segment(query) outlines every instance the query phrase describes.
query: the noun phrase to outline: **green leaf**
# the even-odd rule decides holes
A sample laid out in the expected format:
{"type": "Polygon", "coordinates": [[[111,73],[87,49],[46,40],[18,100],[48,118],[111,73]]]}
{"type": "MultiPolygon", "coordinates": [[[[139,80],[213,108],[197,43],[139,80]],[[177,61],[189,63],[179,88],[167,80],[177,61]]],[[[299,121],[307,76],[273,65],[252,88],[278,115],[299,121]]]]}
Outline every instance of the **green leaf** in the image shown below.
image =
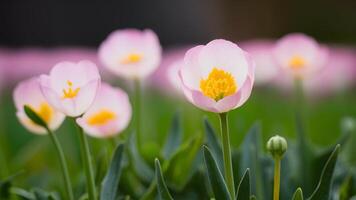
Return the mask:
{"type": "Polygon", "coordinates": [[[304,190],[304,191],[308,196],[312,191],[313,177],[314,173],[312,169],[314,167],[312,163],[312,161],[315,155],[311,148],[311,144],[306,136],[304,124],[303,120],[301,116],[301,113],[297,113],[296,117],[297,145],[297,154],[299,158],[297,158],[298,166],[297,164],[298,169],[295,171],[297,172],[296,177],[300,180],[296,181],[301,185],[304,190]]]}
{"type": "Polygon", "coordinates": [[[292,198],[292,200],[303,200],[303,193],[301,188],[298,188],[295,192],[292,198]]]}
{"type": "Polygon", "coordinates": [[[122,168],[121,163],[123,155],[124,146],[123,144],[119,144],[114,153],[114,155],[111,162],[110,167],[102,183],[102,188],[100,196],[101,199],[110,200],[115,200],[118,196],[118,188],[121,174],[121,170],[122,168]]]}
{"type": "Polygon", "coordinates": [[[162,172],[159,160],[157,159],[156,158],[155,163],[156,176],[157,186],[158,196],[160,200],[174,200],[169,192],[164,180],[162,173],[162,172]]]}
{"type": "Polygon", "coordinates": [[[39,116],[38,115],[30,106],[26,105],[24,106],[24,110],[28,118],[31,119],[32,122],[44,128],[47,128],[47,125],[45,121],[39,116]]]}
{"type": "Polygon", "coordinates": [[[340,145],[336,145],[336,146],[334,150],[329,157],[329,158],[325,164],[320,177],[319,182],[316,188],[312,194],[308,199],[309,200],[325,200],[329,199],[330,193],[330,189],[331,187],[333,174],[336,163],[338,156],[340,145]]]}
{"type": "Polygon", "coordinates": [[[105,175],[108,165],[108,161],[107,157],[108,153],[107,153],[106,149],[103,149],[98,156],[96,163],[95,180],[95,185],[99,187],[105,175]]]}
{"type": "Polygon", "coordinates": [[[250,198],[250,200],[257,200],[256,196],[252,195],[250,198]]]}
{"type": "Polygon", "coordinates": [[[164,159],[169,159],[172,155],[174,151],[178,148],[181,143],[182,137],[182,129],[180,117],[180,114],[177,112],[174,117],[172,123],[169,133],[164,146],[162,154],[164,159]]]}
{"type": "Polygon", "coordinates": [[[354,181],[352,177],[353,176],[347,176],[340,187],[339,196],[339,200],[347,200],[351,199],[352,195],[353,196],[352,192],[353,194],[354,181]]]}
{"type": "Polygon", "coordinates": [[[203,137],[200,135],[195,136],[195,137],[181,145],[177,151],[172,155],[171,159],[163,163],[163,172],[166,178],[169,183],[170,187],[172,187],[176,190],[182,190],[186,184],[195,172],[197,168],[197,166],[193,164],[197,157],[198,153],[201,148],[203,141],[203,137]]]}
{"type": "Polygon", "coordinates": [[[131,166],[132,166],[135,173],[138,177],[148,183],[150,183],[154,177],[154,172],[150,167],[143,159],[140,154],[137,147],[136,134],[135,132],[132,132],[128,140],[128,147],[129,157],[131,162],[131,166]]]}
{"type": "Polygon", "coordinates": [[[0,199],[9,199],[10,197],[11,190],[10,192],[10,190],[12,186],[12,181],[21,174],[23,173],[23,171],[19,171],[21,172],[18,172],[10,176],[5,179],[0,181],[0,199]]]}
{"type": "Polygon", "coordinates": [[[25,190],[21,188],[17,188],[13,187],[12,189],[11,187],[11,193],[24,200],[36,200],[34,194],[25,190]]]}
{"type": "Polygon", "coordinates": [[[247,169],[242,177],[238,186],[236,200],[249,200],[251,195],[250,178],[250,171],[251,170],[247,169]]]}
{"type": "Polygon", "coordinates": [[[218,164],[219,170],[223,173],[224,173],[223,160],[223,155],[221,145],[220,145],[218,137],[217,138],[216,133],[214,130],[212,126],[207,119],[208,118],[204,118],[204,127],[206,135],[206,140],[207,138],[206,144],[209,148],[216,159],[218,164]]]}
{"type": "Polygon", "coordinates": [[[208,147],[204,146],[203,149],[203,153],[208,175],[209,181],[213,190],[214,195],[217,200],[221,199],[222,200],[227,200],[231,199],[230,195],[228,191],[227,186],[221,173],[213,156],[211,152],[208,147]]]}
{"type": "MultiPolygon", "coordinates": [[[[242,173],[245,169],[249,168],[251,172],[250,183],[251,181],[251,192],[255,194],[259,199],[265,197],[265,190],[269,190],[264,186],[263,178],[263,174],[261,161],[262,157],[261,132],[261,128],[259,123],[255,123],[249,131],[244,140],[241,146],[240,153],[241,151],[240,160],[240,172],[242,173]]],[[[239,174],[241,176],[244,174],[239,174]]]]}
{"type": "Polygon", "coordinates": [[[36,200],[58,200],[58,198],[53,194],[55,193],[49,192],[48,192],[44,190],[38,188],[34,188],[36,189],[33,189],[33,193],[35,197],[36,200]]]}

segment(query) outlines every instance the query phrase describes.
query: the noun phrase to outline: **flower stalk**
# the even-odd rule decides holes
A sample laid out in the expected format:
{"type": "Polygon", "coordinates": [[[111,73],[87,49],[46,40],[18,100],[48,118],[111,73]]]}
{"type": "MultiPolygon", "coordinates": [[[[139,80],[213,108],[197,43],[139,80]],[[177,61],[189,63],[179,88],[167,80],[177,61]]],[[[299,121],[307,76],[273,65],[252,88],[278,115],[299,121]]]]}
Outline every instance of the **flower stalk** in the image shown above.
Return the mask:
{"type": "Polygon", "coordinates": [[[283,156],[287,149],[287,143],[285,139],[282,137],[277,135],[270,138],[267,143],[267,149],[270,153],[272,156],[274,160],[274,185],[273,200],[279,200],[280,188],[280,178],[281,164],[281,160],[283,156]]]}
{"type": "Polygon", "coordinates": [[[97,198],[96,192],[94,175],[92,163],[91,159],[91,155],[89,147],[89,144],[86,135],[85,135],[83,130],[80,126],[75,123],[78,130],[80,143],[81,155],[84,167],[86,177],[88,192],[89,200],[96,200],[97,198]]]}
{"type": "Polygon", "coordinates": [[[235,192],[234,181],[232,165],[231,153],[230,144],[229,134],[228,125],[228,118],[227,113],[220,113],[219,115],[221,131],[223,147],[223,157],[224,163],[225,179],[231,198],[231,199],[235,199],[235,192]]]}
{"type": "Polygon", "coordinates": [[[135,108],[135,114],[134,112],[135,118],[134,116],[135,120],[136,132],[138,146],[141,146],[141,118],[140,120],[141,114],[141,82],[139,79],[135,79],[134,82],[134,92],[135,104],[134,102],[135,108]]]}
{"type": "Polygon", "coordinates": [[[62,148],[55,134],[46,126],[47,127],[45,127],[55,147],[60,160],[61,169],[63,174],[63,179],[65,184],[65,188],[68,200],[74,200],[73,192],[68,170],[68,166],[64,156],[64,153],[62,148]]]}

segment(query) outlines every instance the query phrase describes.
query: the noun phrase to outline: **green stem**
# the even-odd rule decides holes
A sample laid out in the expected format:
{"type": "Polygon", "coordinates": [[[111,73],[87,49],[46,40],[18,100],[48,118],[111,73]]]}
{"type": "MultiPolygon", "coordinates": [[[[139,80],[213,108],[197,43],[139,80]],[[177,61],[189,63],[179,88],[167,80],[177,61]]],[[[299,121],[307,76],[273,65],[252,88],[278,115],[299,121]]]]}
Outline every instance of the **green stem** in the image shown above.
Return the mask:
{"type": "Polygon", "coordinates": [[[64,156],[63,150],[55,134],[47,127],[46,128],[48,133],[57,151],[60,161],[61,168],[63,175],[63,179],[65,184],[65,188],[67,195],[68,200],[74,200],[74,198],[71,183],[68,170],[68,166],[64,156]]]}
{"type": "Polygon", "coordinates": [[[296,77],[294,80],[294,93],[295,105],[296,113],[299,114],[303,113],[304,107],[304,99],[305,99],[303,87],[303,83],[301,78],[296,77]]]}
{"type": "Polygon", "coordinates": [[[225,180],[226,182],[230,193],[231,199],[235,199],[235,192],[234,181],[232,165],[231,153],[229,135],[228,124],[228,120],[227,113],[221,113],[219,114],[220,122],[222,139],[223,147],[223,158],[224,162],[225,180]]]}
{"type": "Polygon", "coordinates": [[[78,129],[80,141],[81,154],[83,162],[86,178],[87,183],[89,200],[96,200],[97,198],[95,185],[95,181],[94,176],[92,163],[90,150],[89,148],[89,144],[86,135],[85,135],[83,130],[80,126],[76,124],[77,129],[78,129]]]}
{"type": "Polygon", "coordinates": [[[135,117],[136,123],[135,121],[136,129],[136,134],[138,147],[141,147],[141,117],[140,119],[141,115],[141,83],[139,79],[136,79],[134,83],[135,85],[134,91],[135,93],[135,117]]]}
{"type": "Polygon", "coordinates": [[[280,169],[281,159],[279,158],[275,158],[274,175],[274,191],[273,200],[279,200],[280,186],[280,169]]]}

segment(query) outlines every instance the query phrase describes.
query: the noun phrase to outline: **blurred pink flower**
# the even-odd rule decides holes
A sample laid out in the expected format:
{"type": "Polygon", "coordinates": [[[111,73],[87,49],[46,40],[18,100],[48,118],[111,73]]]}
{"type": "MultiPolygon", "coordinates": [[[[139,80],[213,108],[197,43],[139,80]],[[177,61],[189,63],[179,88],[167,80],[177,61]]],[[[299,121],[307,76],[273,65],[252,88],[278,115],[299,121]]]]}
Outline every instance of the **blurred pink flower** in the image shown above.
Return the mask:
{"type": "MultiPolygon", "coordinates": [[[[351,87],[355,83],[356,77],[356,50],[349,47],[337,46],[329,46],[329,57],[328,61],[321,69],[316,76],[309,76],[305,77],[303,81],[303,85],[307,95],[315,97],[326,95],[329,95],[338,91],[346,89],[351,87]]],[[[273,83],[276,87],[286,90],[292,90],[293,86],[293,80],[286,76],[285,72],[281,72],[281,73],[278,77],[273,83]]]]}
{"type": "Polygon", "coordinates": [[[34,133],[40,134],[44,134],[47,132],[44,128],[37,125],[30,120],[27,116],[24,111],[24,106],[26,105],[31,107],[47,124],[50,129],[53,130],[57,129],[62,123],[66,116],[60,112],[56,111],[52,106],[50,106],[42,94],[38,80],[37,76],[36,78],[32,78],[21,82],[17,85],[13,93],[13,97],[17,111],[16,115],[25,128],[34,133]]]}
{"type": "Polygon", "coordinates": [[[285,36],[276,42],[276,45],[273,51],[275,60],[277,64],[289,74],[295,76],[304,78],[304,77],[317,71],[324,66],[327,60],[327,55],[328,53],[326,48],[321,46],[312,38],[306,35],[298,33],[293,33],[285,36]]]}
{"type": "Polygon", "coordinates": [[[100,45],[98,54],[100,60],[107,69],[119,76],[130,79],[142,79],[148,76],[156,70],[160,63],[161,57],[161,47],[157,36],[152,30],[146,30],[142,31],[134,29],[124,29],[115,31],[109,35],[107,39],[100,45]]]}
{"type": "Polygon", "coordinates": [[[218,40],[214,40],[205,45],[196,46],[188,51],[184,58],[184,63],[179,72],[183,91],[187,99],[196,106],[204,110],[219,113],[227,112],[240,106],[249,98],[253,86],[254,78],[254,69],[255,65],[250,56],[235,44],[229,41],[220,39],[218,40]]]}
{"type": "Polygon", "coordinates": [[[272,51],[274,47],[275,43],[275,41],[269,40],[252,40],[250,41],[246,41],[239,43],[241,48],[248,52],[250,54],[256,65],[255,70],[255,84],[258,85],[267,85],[279,74],[280,70],[274,59],[272,51]]]}
{"type": "Polygon", "coordinates": [[[96,51],[91,49],[79,48],[72,47],[74,48],[56,48],[52,49],[38,48],[10,49],[6,49],[4,48],[0,49],[0,69],[4,76],[4,81],[7,85],[15,83],[21,80],[25,79],[45,73],[46,73],[50,70],[52,66],[61,61],[65,60],[73,62],[77,62],[81,60],[89,60],[95,63],[98,63],[96,51]]]}
{"type": "Polygon", "coordinates": [[[55,65],[52,69],[49,75],[40,75],[40,84],[42,92],[45,97],[50,104],[58,110],[71,117],[76,117],[84,113],[89,107],[93,102],[100,84],[100,76],[97,68],[95,64],[89,61],[81,61],[77,63],[69,62],[61,62],[55,65]]]}
{"type": "Polygon", "coordinates": [[[82,117],[77,119],[77,123],[85,130],[85,132],[94,137],[104,138],[107,137],[111,137],[119,133],[125,129],[128,125],[131,119],[131,115],[132,111],[130,102],[127,94],[122,90],[118,88],[115,88],[105,83],[102,83],[94,102],[87,111],[82,117]]]}
{"type": "Polygon", "coordinates": [[[163,53],[162,61],[159,67],[153,74],[150,78],[150,80],[153,86],[156,87],[166,93],[173,94],[182,94],[181,86],[181,82],[179,78],[179,74],[178,73],[180,68],[183,64],[184,56],[186,52],[189,48],[187,47],[178,47],[180,48],[175,48],[168,50],[163,53]]]}

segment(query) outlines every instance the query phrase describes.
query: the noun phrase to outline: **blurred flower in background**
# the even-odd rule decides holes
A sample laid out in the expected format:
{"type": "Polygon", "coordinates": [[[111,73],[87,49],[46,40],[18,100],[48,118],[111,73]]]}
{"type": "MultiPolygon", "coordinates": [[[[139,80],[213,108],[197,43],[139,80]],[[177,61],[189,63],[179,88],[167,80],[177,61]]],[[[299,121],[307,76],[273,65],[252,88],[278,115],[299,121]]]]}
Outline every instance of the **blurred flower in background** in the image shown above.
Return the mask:
{"type": "Polygon", "coordinates": [[[152,30],[146,30],[142,31],[135,29],[124,29],[115,31],[109,35],[107,39],[101,44],[98,51],[99,59],[107,69],[119,76],[130,79],[140,79],[148,76],[156,70],[159,65],[161,58],[161,47],[157,36],[152,30]]]}
{"type": "Polygon", "coordinates": [[[38,125],[37,125],[28,118],[24,111],[24,106],[26,105],[30,107],[47,123],[49,128],[53,130],[57,129],[62,123],[65,118],[65,115],[58,111],[53,108],[46,100],[42,94],[37,76],[36,78],[32,78],[23,81],[18,84],[14,90],[13,97],[15,104],[17,110],[16,115],[21,123],[31,132],[39,134],[44,134],[48,131],[38,125]]]}
{"type": "Polygon", "coordinates": [[[182,93],[181,86],[181,82],[179,78],[179,74],[178,73],[180,68],[183,64],[183,60],[186,52],[189,50],[190,46],[186,46],[182,47],[177,47],[169,49],[163,52],[162,61],[159,67],[153,74],[150,79],[151,84],[161,90],[165,93],[176,95],[181,95],[182,93]]]}
{"type": "Polygon", "coordinates": [[[7,86],[16,83],[21,80],[35,76],[45,73],[48,73],[51,68],[56,64],[64,60],[73,62],[77,62],[81,60],[89,60],[97,64],[98,64],[98,61],[95,50],[87,48],[69,47],[64,48],[30,48],[16,49],[0,48],[0,69],[4,75],[7,86]]]}
{"type": "MultiPolygon", "coordinates": [[[[356,81],[356,51],[354,47],[329,44],[321,44],[323,64],[317,65],[316,74],[312,75],[309,73],[313,73],[314,69],[303,76],[303,84],[306,91],[306,94],[312,97],[318,97],[333,94],[350,88],[354,86],[356,81]],[[325,49],[327,49],[327,60],[325,60],[325,49]]],[[[269,40],[258,39],[241,42],[241,47],[251,54],[256,63],[255,76],[255,80],[256,86],[267,86],[274,87],[285,92],[291,92],[293,89],[293,79],[290,73],[280,66],[276,59],[274,58],[273,51],[278,43],[277,41],[269,40]]],[[[314,61],[318,63],[321,61],[314,61]]]]}
{"type": "Polygon", "coordinates": [[[101,86],[93,103],[85,114],[81,117],[76,120],[79,125],[83,128],[85,132],[94,137],[104,138],[107,137],[112,137],[118,134],[125,129],[128,125],[131,119],[132,110],[130,102],[128,96],[124,91],[119,88],[115,88],[106,83],[102,83],[101,86]]]}
{"type": "Polygon", "coordinates": [[[255,70],[255,84],[258,86],[268,86],[271,81],[275,79],[280,71],[273,57],[273,55],[272,51],[275,45],[275,42],[271,40],[252,40],[250,41],[246,41],[239,43],[242,49],[243,49],[249,53],[254,60],[256,65],[255,70]]]}

